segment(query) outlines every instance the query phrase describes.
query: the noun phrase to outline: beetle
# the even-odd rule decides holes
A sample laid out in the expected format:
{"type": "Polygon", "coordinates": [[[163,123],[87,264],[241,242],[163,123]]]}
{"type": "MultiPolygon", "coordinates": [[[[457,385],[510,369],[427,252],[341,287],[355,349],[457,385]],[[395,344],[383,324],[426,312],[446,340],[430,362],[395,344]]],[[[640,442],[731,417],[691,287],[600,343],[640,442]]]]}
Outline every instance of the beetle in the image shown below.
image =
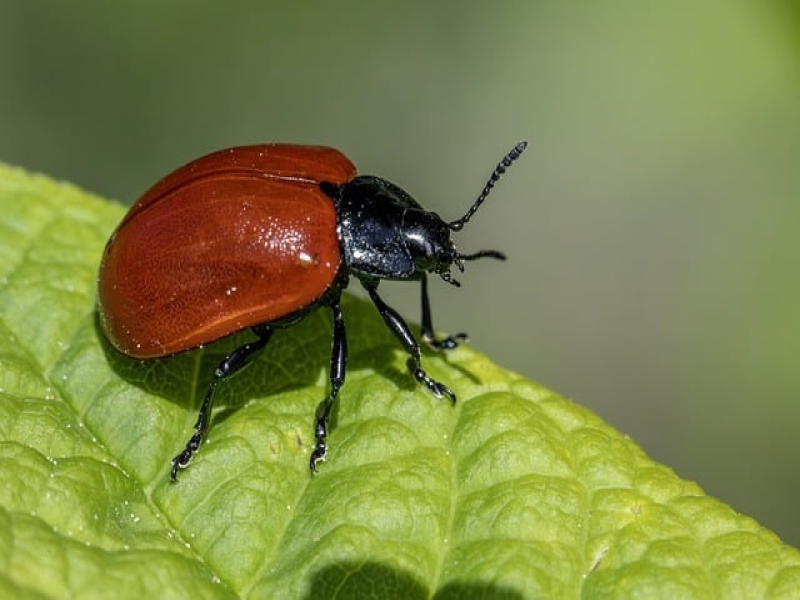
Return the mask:
{"type": "Polygon", "coordinates": [[[215,392],[219,384],[254,361],[276,330],[291,326],[314,309],[324,305],[332,311],[333,321],[329,395],[317,407],[309,466],[314,473],[327,453],[328,420],[334,403],[345,380],[347,345],[340,297],[351,275],[359,280],[385,322],[409,355],[407,366],[414,378],[439,398],[457,399],[451,388],[431,378],[421,366],[420,347],[405,320],[378,295],[380,280],[420,281],[423,343],[435,350],[450,350],[466,339],[465,333],[436,339],[432,325],[427,275],[434,273],[453,286],[461,285],[450,273],[453,265],[463,273],[465,262],[487,257],[504,260],[506,256],[492,249],[460,254],[449,237],[471,219],[502,175],[527,147],[523,140],[501,159],[475,202],[461,218],[448,222],[426,210],[401,188],[377,176],[357,176],[354,164],[336,149],[319,146],[270,144],[236,147],[215,152],[184,165],[154,184],[131,208],[108,240],[99,269],[97,308],[102,331],[113,347],[127,356],[142,360],[163,357],[199,347],[249,327],[257,337],[228,354],[215,370],[202,403],[194,431],[183,451],[172,460],[170,475],[173,482],[198,451],[208,431],[215,392]]]}

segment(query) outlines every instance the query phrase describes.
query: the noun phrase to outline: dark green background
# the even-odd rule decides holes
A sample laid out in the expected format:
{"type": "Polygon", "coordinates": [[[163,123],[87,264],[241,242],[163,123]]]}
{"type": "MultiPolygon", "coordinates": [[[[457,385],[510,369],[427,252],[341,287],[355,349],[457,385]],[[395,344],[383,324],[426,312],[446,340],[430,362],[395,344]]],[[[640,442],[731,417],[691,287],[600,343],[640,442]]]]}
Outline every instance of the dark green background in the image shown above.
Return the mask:
{"type": "MultiPolygon", "coordinates": [[[[469,330],[474,344],[498,361],[583,403],[638,441],[650,454],[778,532],[787,541],[799,545],[800,417],[800,13],[793,2],[728,0],[577,2],[220,2],[140,0],[134,3],[0,0],[0,159],[59,177],[128,203],[164,173],[199,155],[224,146],[265,141],[333,144],[347,153],[365,173],[379,174],[403,186],[426,206],[454,219],[469,205],[498,158],[521,137],[531,140],[530,149],[458,239],[464,251],[495,246],[509,253],[509,263],[471,263],[459,291],[440,283],[433,288],[434,320],[442,331],[469,330]]],[[[418,320],[417,289],[387,284],[385,294],[402,312],[418,320]]]]}

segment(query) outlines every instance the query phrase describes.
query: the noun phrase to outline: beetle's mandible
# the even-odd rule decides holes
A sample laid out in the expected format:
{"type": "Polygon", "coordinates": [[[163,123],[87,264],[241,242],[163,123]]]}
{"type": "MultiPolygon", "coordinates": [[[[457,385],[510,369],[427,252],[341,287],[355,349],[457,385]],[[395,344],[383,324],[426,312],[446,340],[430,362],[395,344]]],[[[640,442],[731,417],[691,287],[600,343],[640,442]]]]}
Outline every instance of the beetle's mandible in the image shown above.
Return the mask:
{"type": "Polygon", "coordinates": [[[420,346],[403,318],[382,299],[377,290],[380,280],[418,281],[421,286],[422,340],[435,350],[452,349],[467,338],[464,333],[437,339],[434,334],[427,285],[429,272],[458,287],[451,273],[452,266],[463,272],[464,262],[486,257],[504,260],[504,254],[490,249],[462,255],[449,237],[469,221],[508,167],[519,157],[528,143],[520,141],[498,164],[477,199],[460,219],[449,222],[422,207],[402,189],[378,176],[356,176],[356,168],[341,152],[327,147],[279,144],[244,146],[215,152],[177,169],[150,188],[131,208],[106,244],[98,276],[98,311],[102,330],[115,349],[135,359],[152,359],[186,351],[250,327],[257,338],[231,352],[216,368],[200,409],[195,431],[182,452],[172,460],[171,477],[175,481],[179,469],[187,467],[208,432],[215,390],[223,380],[241,371],[261,353],[275,330],[288,327],[315,308],[325,306],[333,312],[333,331],[329,393],[317,409],[309,468],[314,472],[327,453],[328,418],[345,379],[347,347],[340,297],[351,275],[359,279],[384,321],[410,356],[407,362],[410,373],[437,397],[457,400],[452,390],[429,376],[421,365],[420,346]]]}

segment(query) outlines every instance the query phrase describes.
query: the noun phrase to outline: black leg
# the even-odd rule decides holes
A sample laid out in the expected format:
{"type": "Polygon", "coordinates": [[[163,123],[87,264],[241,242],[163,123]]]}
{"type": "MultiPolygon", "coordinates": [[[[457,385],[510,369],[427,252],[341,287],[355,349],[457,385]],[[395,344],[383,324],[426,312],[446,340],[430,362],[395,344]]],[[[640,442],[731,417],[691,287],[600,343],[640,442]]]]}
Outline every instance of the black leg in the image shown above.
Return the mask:
{"type": "Polygon", "coordinates": [[[193,456],[200,447],[208,429],[215,391],[218,384],[223,380],[240,371],[252,362],[261,353],[274,331],[266,327],[254,328],[255,333],[259,336],[259,340],[243,345],[235,350],[222,361],[217,368],[207,391],[199,412],[194,434],[187,443],[184,450],[172,460],[171,479],[176,482],[178,470],[188,466],[193,456]]]}
{"type": "Polygon", "coordinates": [[[420,348],[408,326],[399,314],[382,300],[378,294],[375,285],[363,284],[383,319],[399,340],[410,356],[407,362],[409,370],[417,381],[424,384],[438,399],[446,395],[455,403],[456,398],[453,392],[447,386],[432,379],[427,374],[421,367],[420,348]]]}
{"type": "Polygon", "coordinates": [[[467,333],[459,333],[437,341],[433,328],[427,284],[427,275],[423,274],[421,281],[422,328],[422,338],[426,345],[435,350],[448,350],[457,347],[460,343],[468,340],[467,333]]]}
{"type": "Polygon", "coordinates": [[[316,442],[310,458],[310,468],[312,472],[316,473],[318,463],[325,460],[327,449],[326,439],[328,434],[328,424],[330,413],[339,391],[345,381],[347,354],[347,345],[344,321],[338,296],[331,304],[334,326],[331,354],[330,373],[330,394],[318,407],[316,414],[316,420],[314,429],[316,442]]]}

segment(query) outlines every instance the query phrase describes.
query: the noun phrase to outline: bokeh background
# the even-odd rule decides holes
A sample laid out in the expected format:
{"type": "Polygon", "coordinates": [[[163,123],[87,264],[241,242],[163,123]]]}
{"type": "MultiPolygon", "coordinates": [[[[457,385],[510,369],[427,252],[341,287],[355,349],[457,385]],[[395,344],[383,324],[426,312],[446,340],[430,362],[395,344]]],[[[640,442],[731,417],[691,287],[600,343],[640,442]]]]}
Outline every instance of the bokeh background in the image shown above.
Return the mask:
{"type": "MultiPolygon", "coordinates": [[[[434,322],[441,331],[469,330],[474,345],[498,361],[587,406],[636,440],[649,454],[776,531],[786,541],[799,546],[800,413],[800,7],[794,0],[561,1],[313,2],[142,0],[133,3],[0,0],[0,160],[50,174],[128,203],[164,173],[208,151],[243,143],[282,141],[336,145],[365,172],[386,177],[447,218],[457,218],[471,202],[498,159],[521,137],[532,145],[459,238],[461,249],[502,248],[510,261],[471,263],[459,291],[442,283],[433,286],[434,322]]],[[[418,321],[418,289],[389,283],[383,295],[403,312],[418,321]]]]}

